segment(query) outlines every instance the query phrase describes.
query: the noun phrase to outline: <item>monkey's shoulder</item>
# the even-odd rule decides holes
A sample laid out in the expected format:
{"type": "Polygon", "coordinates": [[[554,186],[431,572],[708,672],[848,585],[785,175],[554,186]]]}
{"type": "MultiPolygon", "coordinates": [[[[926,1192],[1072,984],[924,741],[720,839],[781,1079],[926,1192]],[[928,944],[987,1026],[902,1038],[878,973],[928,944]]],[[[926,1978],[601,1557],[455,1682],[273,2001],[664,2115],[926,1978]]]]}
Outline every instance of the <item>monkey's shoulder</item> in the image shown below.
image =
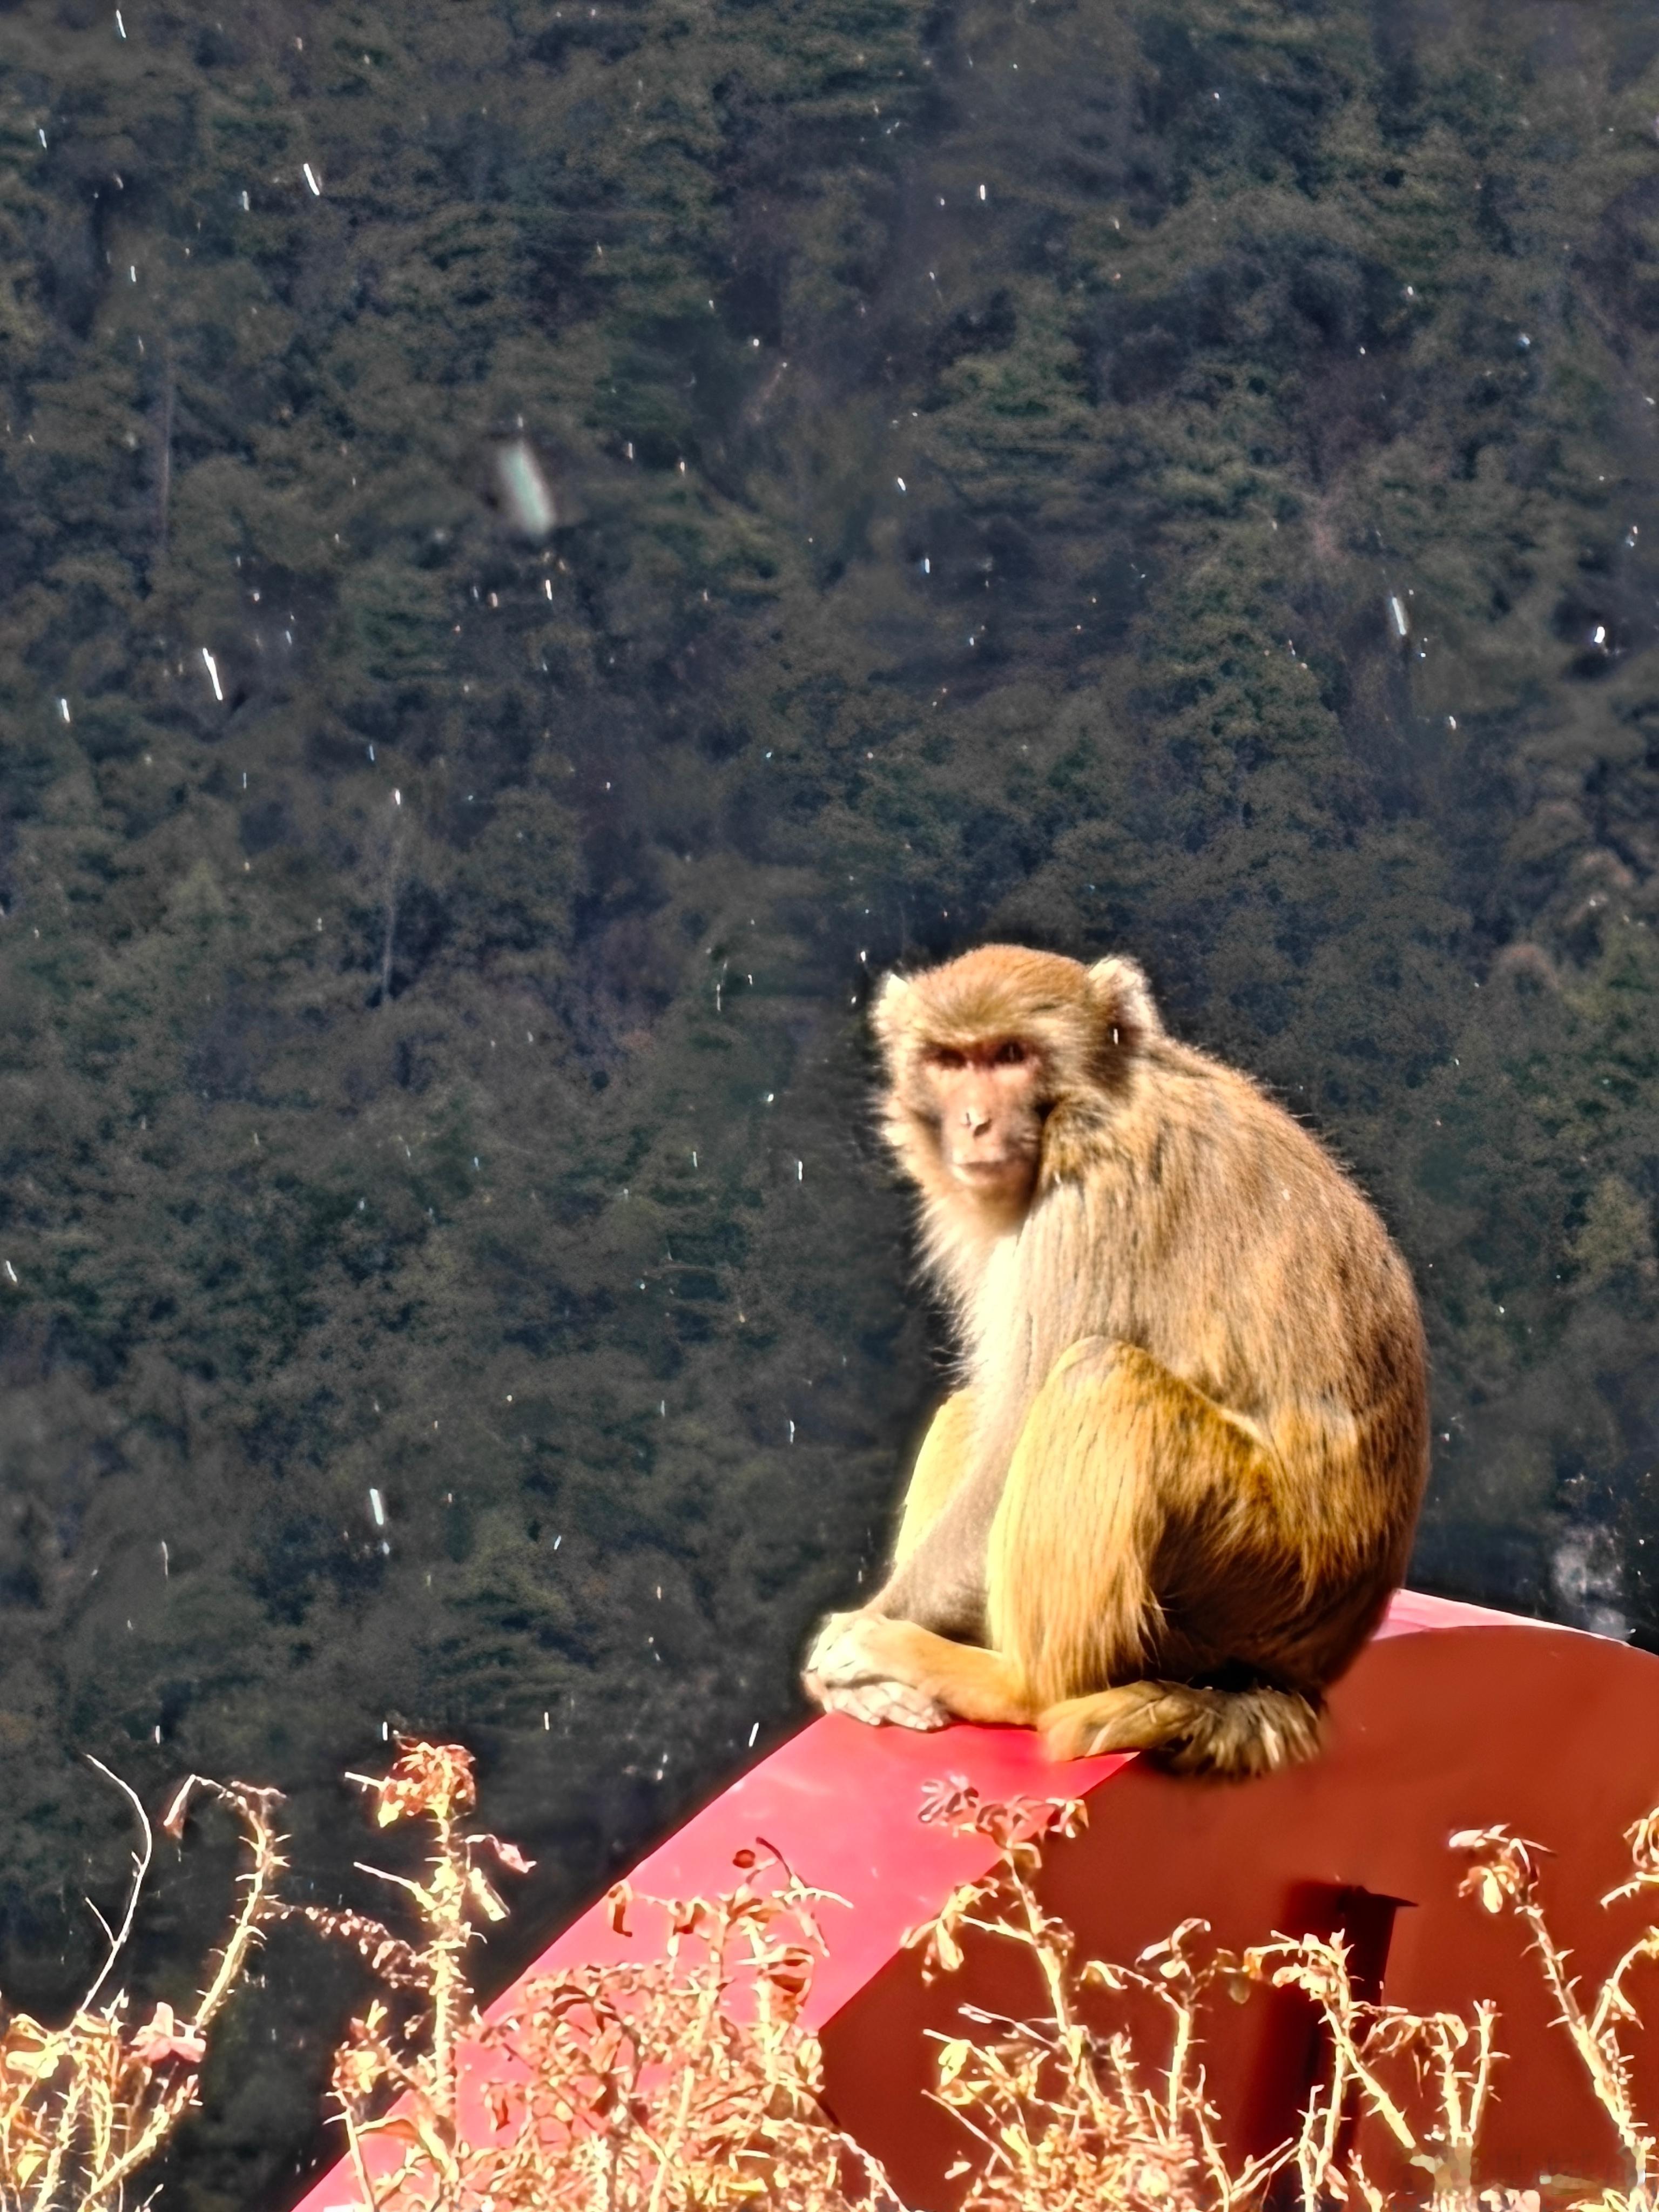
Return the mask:
{"type": "MultiPolygon", "coordinates": [[[[1271,1178],[1285,1170],[1327,1186],[1340,1186],[1364,1202],[1352,1172],[1324,1139],[1253,1074],[1190,1046],[1163,1036],[1146,1054],[1149,1081],[1144,1116],[1146,1135],[1161,1139],[1165,1148],[1182,1140],[1194,1158],[1213,1161],[1219,1158],[1237,1170],[1271,1178]]],[[[1126,1123],[1126,1133],[1134,1126],[1132,1116],[1126,1123]]]]}

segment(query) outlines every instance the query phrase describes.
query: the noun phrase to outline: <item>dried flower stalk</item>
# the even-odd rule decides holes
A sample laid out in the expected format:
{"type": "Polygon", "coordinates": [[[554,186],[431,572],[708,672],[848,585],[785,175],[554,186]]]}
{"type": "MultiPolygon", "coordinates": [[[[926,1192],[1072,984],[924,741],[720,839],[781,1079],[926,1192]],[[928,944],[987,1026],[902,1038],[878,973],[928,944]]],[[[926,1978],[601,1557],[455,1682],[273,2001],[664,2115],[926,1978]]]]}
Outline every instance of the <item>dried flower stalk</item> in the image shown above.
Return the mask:
{"type": "Polygon", "coordinates": [[[0,2014],[0,2212],[82,2212],[123,2204],[127,2186],[151,2161],[198,2097],[198,2075],[212,2023],[245,1974],[252,1952],[278,1909],[275,1887],[286,1865],[273,1822],[277,1793],[191,1775],[175,1792],[161,1822],[164,1832],[179,1839],[192,1797],[204,1791],[235,1815],[247,1846],[241,1900],[192,2014],[180,2021],[163,2002],[143,2024],[130,2021],[125,1991],[100,2004],[99,1996],[125,1950],[154,1850],[151,1827],[139,1799],[120,1778],[93,1762],[129,1799],[140,1830],[125,1911],[118,1929],[108,1929],[109,1948],[98,1974],[67,2023],[53,2029],[18,2011],[0,2014]]]}

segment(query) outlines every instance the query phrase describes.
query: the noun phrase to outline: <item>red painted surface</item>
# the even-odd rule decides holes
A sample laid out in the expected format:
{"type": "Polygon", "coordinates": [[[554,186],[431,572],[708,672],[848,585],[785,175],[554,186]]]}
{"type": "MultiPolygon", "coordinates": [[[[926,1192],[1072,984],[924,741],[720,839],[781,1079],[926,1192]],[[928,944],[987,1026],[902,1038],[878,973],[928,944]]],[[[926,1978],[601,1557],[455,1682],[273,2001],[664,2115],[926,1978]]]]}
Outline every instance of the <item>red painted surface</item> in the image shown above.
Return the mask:
{"type": "MultiPolygon", "coordinates": [[[[1556,1852],[1547,1881],[1553,1922],[1592,1983],[1633,1933],[1636,1907],[1603,1913],[1595,1901],[1629,1870],[1621,1832],[1659,1797],[1659,1661],[1604,1640],[1403,1592],[1378,1636],[1333,1695],[1327,1752],[1310,1766],[1243,1786],[1176,1782],[1121,1756],[1051,1766],[1029,1732],[959,1727],[927,1736],[828,1717],[810,1724],[712,1802],[632,1872],[642,1895],[713,1894],[731,1887],[732,1853],[763,1836],[806,1881],[848,1899],[823,1915],[830,1955],[818,1968],[807,2015],[823,2039],[828,2100],[840,2123],[884,2160],[906,2201],[941,2209],[953,2199],[942,2175],[963,2147],[956,2123],[924,2098],[933,2063],[926,2031],[952,2032],[963,2001],[1004,2013],[1037,2008],[1018,1957],[1001,1946],[970,1950],[963,1972],[926,1986],[902,1936],[991,1862],[989,1847],[918,1824],[923,1786],[946,1775],[967,1778],[987,1796],[1074,1794],[1089,1801],[1088,1830],[1047,1856],[1045,1895],[1075,1928],[1085,1954],[1126,1960],[1192,1913],[1211,1919],[1218,1942],[1237,1948],[1272,1934],[1345,1928],[1357,1962],[1394,2003],[1464,2010],[1485,1996],[1501,2006],[1499,2100],[1486,2128],[1484,2181],[1531,2186],[1549,2172],[1613,2181],[1621,2178],[1610,2130],[1583,2086],[1513,1922],[1492,1920],[1455,1895],[1462,1867],[1443,1848],[1451,1829],[1503,1821],[1556,1852]]],[[[1310,2063],[1306,2018],[1290,2000],[1213,2008],[1206,2060],[1232,2145],[1262,2148],[1290,2123],[1310,2063]]],[[[509,2011],[524,1981],[560,1966],[632,1955],[599,1905],[574,1921],[490,2010],[509,2011]]],[[[1418,2197],[1423,2176],[1396,2166],[1379,2130],[1364,2124],[1359,2138],[1376,2179],[1418,2197]]],[[[349,2173],[336,2167],[303,2199],[300,2212],[356,2203],[349,2173]]],[[[1638,2097],[1659,2117],[1659,2057],[1638,2058],[1638,2097]]]]}

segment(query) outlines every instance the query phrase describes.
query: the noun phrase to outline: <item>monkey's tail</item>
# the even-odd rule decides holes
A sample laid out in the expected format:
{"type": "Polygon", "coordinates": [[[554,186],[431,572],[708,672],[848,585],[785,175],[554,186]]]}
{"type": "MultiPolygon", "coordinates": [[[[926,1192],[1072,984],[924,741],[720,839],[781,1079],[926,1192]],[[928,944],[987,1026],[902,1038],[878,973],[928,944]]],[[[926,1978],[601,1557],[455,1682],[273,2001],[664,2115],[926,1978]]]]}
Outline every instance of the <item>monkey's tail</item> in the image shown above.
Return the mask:
{"type": "Polygon", "coordinates": [[[1178,1773],[1241,1778],[1271,1772],[1312,1759],[1320,1748],[1322,1706],[1316,1697],[1264,1684],[1235,1689],[1158,1681],[1138,1681],[1066,1701],[1044,1711],[1038,1723],[1052,1755],[1067,1759],[1117,1750],[1141,1750],[1162,1768],[1178,1773]]]}

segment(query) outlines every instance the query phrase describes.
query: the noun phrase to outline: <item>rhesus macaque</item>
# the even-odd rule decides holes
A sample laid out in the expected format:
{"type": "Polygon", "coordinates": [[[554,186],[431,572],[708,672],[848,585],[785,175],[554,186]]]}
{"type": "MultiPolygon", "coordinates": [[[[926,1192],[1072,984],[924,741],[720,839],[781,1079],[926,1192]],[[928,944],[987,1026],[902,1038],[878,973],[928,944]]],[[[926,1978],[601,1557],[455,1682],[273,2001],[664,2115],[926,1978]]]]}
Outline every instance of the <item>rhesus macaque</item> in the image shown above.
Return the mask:
{"type": "Polygon", "coordinates": [[[1249,1775],[1309,1757],[1316,1750],[1323,1690],[1350,1664],[1403,1576],[1425,1474],[1428,1438],[1424,1338],[1408,1272],[1366,1200],[1310,1135],[1246,1078],[1168,1036],[1139,968],[994,945],[880,988],[872,1017],[885,1065],[884,1134],[920,1194],[923,1263],[951,1303],[960,1338],[963,1386],[936,1413],[915,1464],[886,1584],[861,1608],[826,1620],[806,1662],[805,1687],[823,1705],[867,1722],[935,1729],[952,1718],[1039,1726],[1054,1757],[1139,1748],[1178,1771],[1249,1775]]]}

